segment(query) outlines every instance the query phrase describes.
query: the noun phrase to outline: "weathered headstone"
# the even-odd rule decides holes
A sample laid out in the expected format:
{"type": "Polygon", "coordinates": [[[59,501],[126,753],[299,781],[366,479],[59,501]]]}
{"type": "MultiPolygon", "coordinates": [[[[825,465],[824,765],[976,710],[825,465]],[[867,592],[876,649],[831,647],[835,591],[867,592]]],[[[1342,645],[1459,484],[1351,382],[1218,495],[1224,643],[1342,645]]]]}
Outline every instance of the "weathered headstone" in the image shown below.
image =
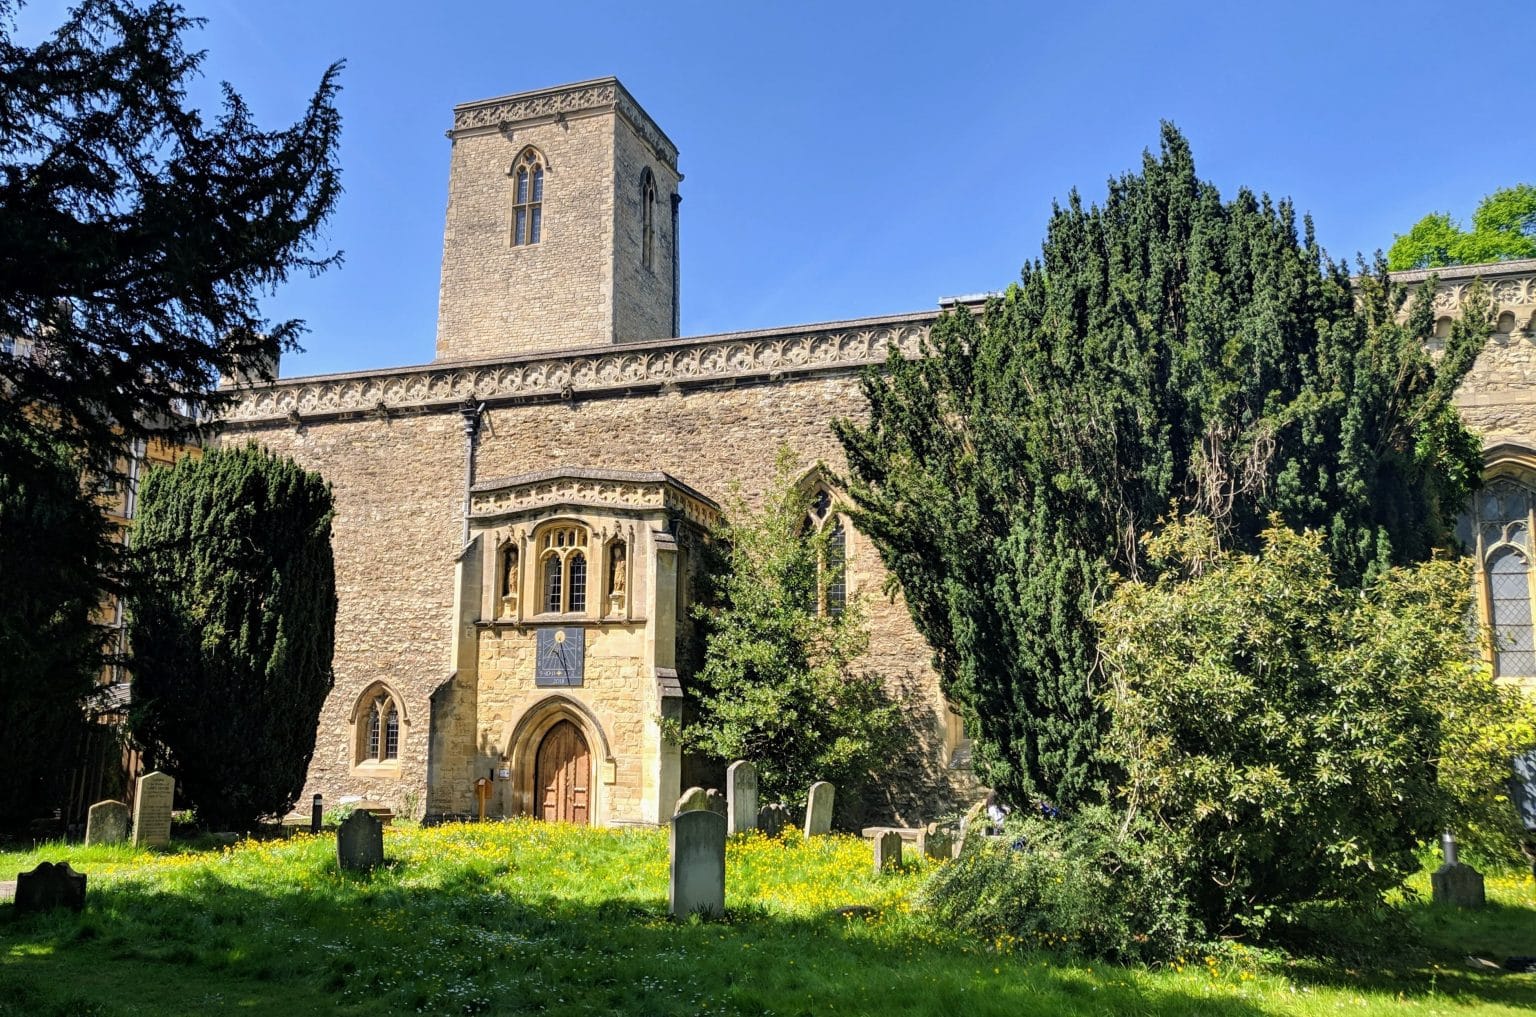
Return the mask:
{"type": "Polygon", "coordinates": [[[717,789],[711,788],[706,791],[706,807],[710,810],[723,817],[727,817],[728,813],[727,799],[717,789]]]}
{"type": "Polygon", "coordinates": [[[339,867],[344,870],[368,870],[384,863],[383,839],[383,824],[370,812],[359,810],[353,812],[339,825],[337,835],[337,855],[339,867]]]}
{"type": "Polygon", "coordinates": [[[935,822],[927,825],[919,839],[918,853],[923,857],[939,859],[948,859],[953,857],[955,839],[953,830],[935,822]]]}
{"type": "Polygon", "coordinates": [[[85,874],[74,872],[68,863],[42,862],[31,871],[19,873],[17,877],[14,903],[17,914],[46,911],[62,907],[78,912],[84,909],[87,878],[85,874]]]}
{"type": "Polygon", "coordinates": [[[756,821],[757,828],[767,837],[775,838],[787,827],[791,825],[789,810],[782,803],[773,803],[760,808],[757,814],[756,821]]]}
{"type": "Polygon", "coordinates": [[[757,777],[755,766],[748,761],[738,760],[728,767],[726,776],[727,792],[727,835],[735,835],[757,827],[757,777]]]}
{"type": "Polygon", "coordinates": [[[115,800],[106,800],[93,804],[88,811],[85,844],[89,846],[121,843],[127,840],[129,827],[130,811],[126,804],[115,800]]]}
{"type": "Polygon", "coordinates": [[[1431,875],[1432,901],[1437,904],[1465,908],[1482,908],[1486,902],[1484,878],[1475,868],[1459,862],[1454,837],[1448,832],[1441,837],[1445,863],[1431,875]]]}
{"type": "Polygon", "coordinates": [[[827,834],[830,830],[834,793],[834,785],[825,781],[819,781],[812,784],[809,790],[804,823],[804,832],[806,837],[827,834]]]}
{"type": "Polygon", "coordinates": [[[133,820],[132,844],[136,848],[165,845],[170,840],[171,818],[175,785],[174,778],[159,770],[142,775],[137,781],[133,820]]]}
{"type": "Polygon", "coordinates": [[[898,869],[902,867],[903,838],[897,830],[888,830],[874,838],[874,871],[876,876],[893,867],[898,869]]]}
{"type": "Polygon", "coordinates": [[[669,842],[670,871],[669,886],[669,913],[680,920],[696,913],[704,917],[721,917],[724,913],[725,854],[726,824],[725,818],[709,810],[693,810],[679,813],[672,818],[669,842]]]}
{"type": "Polygon", "coordinates": [[[710,805],[707,792],[701,787],[689,787],[677,800],[674,813],[679,813],[702,810],[709,811],[710,805]]]}

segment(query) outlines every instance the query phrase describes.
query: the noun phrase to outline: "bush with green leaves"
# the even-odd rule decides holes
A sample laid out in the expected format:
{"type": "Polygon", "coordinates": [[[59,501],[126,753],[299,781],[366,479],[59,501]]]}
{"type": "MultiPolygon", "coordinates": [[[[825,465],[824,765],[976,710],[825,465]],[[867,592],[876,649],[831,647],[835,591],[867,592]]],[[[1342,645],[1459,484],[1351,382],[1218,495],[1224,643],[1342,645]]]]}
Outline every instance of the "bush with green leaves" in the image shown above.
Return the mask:
{"type": "Polygon", "coordinates": [[[1207,520],[1176,520],[1145,546],[1161,578],[1121,584],[1095,615],[1108,685],[1105,701],[1111,721],[1103,754],[1121,773],[1115,798],[1131,820],[1182,838],[1189,850],[1191,906],[1212,935],[1253,932],[1311,900],[1374,904],[1420,867],[1419,847],[1448,827],[1511,849],[1516,817],[1502,792],[1510,761],[1530,733],[1532,704],[1515,688],[1494,682],[1477,658],[1468,624],[1470,579],[1465,563],[1443,560],[1388,570],[1357,590],[1336,581],[1323,535],[1270,525],[1254,555],[1220,550],[1207,520]]]}
{"type": "Polygon", "coordinates": [[[840,578],[840,565],[828,548],[828,529],[806,526],[813,493],[797,481],[800,470],[793,454],[780,449],[775,480],[757,508],[750,507],[738,489],[731,497],[717,534],[725,564],[716,581],[715,600],[695,610],[706,631],[702,665],[690,687],[694,698],[690,718],[680,731],[685,747],[720,760],[747,759],[757,766],[760,794],[767,801],[796,799],[813,781],[828,780],[845,789],[865,782],[872,767],[887,758],[901,718],[901,704],[880,676],[859,669],[858,660],[868,647],[868,633],[858,597],[848,597],[842,611],[822,610],[828,588],[840,578]]]}
{"type": "Polygon", "coordinates": [[[212,829],[246,829],[260,817],[287,812],[300,794],[315,744],[319,712],[334,682],[331,669],[337,603],[331,541],[332,499],[329,485],[319,476],[253,445],[217,450],[150,472],[143,486],[134,533],[135,574],[130,636],[135,677],[131,728],[153,763],[176,777],[181,794],[212,829]]]}
{"type": "Polygon", "coordinates": [[[947,925],[1000,945],[1017,945],[1122,961],[1150,962],[1180,955],[1199,941],[1200,932],[1190,913],[1185,894],[1184,846],[1180,837],[1162,835],[1146,822],[1130,824],[1106,806],[1084,808],[1069,819],[1025,816],[1008,820],[1005,836],[994,840],[969,839],[965,853],[957,861],[937,868],[924,884],[921,901],[947,925]]]}

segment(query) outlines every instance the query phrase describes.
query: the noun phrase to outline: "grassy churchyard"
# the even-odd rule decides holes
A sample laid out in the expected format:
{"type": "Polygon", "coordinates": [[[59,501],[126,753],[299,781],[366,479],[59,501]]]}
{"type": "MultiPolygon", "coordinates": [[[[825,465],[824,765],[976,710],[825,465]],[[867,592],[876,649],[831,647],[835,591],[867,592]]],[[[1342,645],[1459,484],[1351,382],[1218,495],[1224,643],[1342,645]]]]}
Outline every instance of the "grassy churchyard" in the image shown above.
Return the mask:
{"type": "Polygon", "coordinates": [[[1415,903],[1410,911],[1425,943],[1360,965],[1297,960],[1235,947],[1154,968],[1119,968],[1003,944],[979,944],[937,927],[914,901],[922,870],[873,876],[869,844],[851,837],[734,838],[728,846],[727,921],[674,923],[667,920],[667,832],[602,830],[515,821],[386,831],[387,867],[365,875],[338,871],[333,836],[135,853],[131,848],[51,845],[36,851],[0,853],[0,877],[64,858],[91,878],[85,912],[16,917],[0,905],[0,1016],[47,1015],[388,1013],[713,1014],[1156,1015],[1364,1014],[1525,1014],[1536,1006],[1536,976],[1473,972],[1467,954],[1501,957],[1536,946],[1536,882],[1528,875],[1490,876],[1488,909],[1457,914],[1415,903]]]}

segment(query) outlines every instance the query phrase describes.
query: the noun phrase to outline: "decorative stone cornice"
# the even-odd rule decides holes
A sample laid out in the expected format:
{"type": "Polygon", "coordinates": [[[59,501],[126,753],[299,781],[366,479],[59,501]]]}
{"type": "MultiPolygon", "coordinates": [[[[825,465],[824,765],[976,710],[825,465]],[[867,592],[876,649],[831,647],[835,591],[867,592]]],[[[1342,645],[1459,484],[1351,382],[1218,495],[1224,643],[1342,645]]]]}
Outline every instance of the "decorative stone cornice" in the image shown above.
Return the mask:
{"type": "Polygon", "coordinates": [[[507,128],[523,123],[591,111],[615,111],[629,122],[663,162],[676,170],[679,150],[615,77],[598,79],[466,103],[454,106],[454,124],[451,134],[488,128],[507,128]]]}
{"type": "Polygon", "coordinates": [[[545,513],[557,507],[622,509],[627,512],[679,514],[701,527],[712,528],[720,518],[720,508],[714,501],[666,473],[589,469],[553,469],[477,483],[471,491],[471,519],[481,520],[545,513]]]}
{"type": "Polygon", "coordinates": [[[753,331],[640,344],[617,344],[563,353],[433,364],[386,370],[306,377],[240,389],[224,417],[225,426],[236,428],[359,416],[448,411],[471,399],[491,405],[607,394],[623,394],[844,371],[883,361],[891,343],[906,357],[917,356],[937,312],[921,312],[786,329],[753,331]]]}
{"type": "Polygon", "coordinates": [[[1475,280],[1481,279],[1488,288],[1492,298],[1496,323],[1501,319],[1509,328],[1499,330],[1501,335],[1521,334],[1526,338],[1536,338],[1536,258],[1507,262],[1392,273],[1393,280],[1406,285],[1420,283],[1432,276],[1436,278],[1435,309],[1438,316],[1452,317],[1460,312],[1463,299],[1475,280]]]}

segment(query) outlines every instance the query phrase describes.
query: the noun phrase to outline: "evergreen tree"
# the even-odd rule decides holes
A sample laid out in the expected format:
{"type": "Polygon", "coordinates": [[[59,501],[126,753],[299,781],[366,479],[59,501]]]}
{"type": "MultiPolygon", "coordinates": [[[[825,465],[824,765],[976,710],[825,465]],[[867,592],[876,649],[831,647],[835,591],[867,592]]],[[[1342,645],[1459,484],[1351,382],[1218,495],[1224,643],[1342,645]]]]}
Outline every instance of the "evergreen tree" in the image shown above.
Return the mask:
{"type": "Polygon", "coordinates": [[[173,774],[206,825],[244,830],[260,816],[287,812],[300,794],[314,747],[320,710],[331,688],[336,597],[331,542],[332,497],[323,479],[252,445],[181,460],[174,468],[153,470],[144,483],[134,532],[135,590],[130,635],[135,676],[131,729],[154,763],[173,774]]]}
{"type": "Polygon", "coordinates": [[[103,515],[81,485],[82,468],[74,449],[29,430],[10,431],[0,422],[0,440],[13,450],[6,469],[0,471],[0,581],[4,588],[4,610],[0,610],[0,748],[0,768],[7,776],[0,784],[0,827],[30,819],[59,805],[66,775],[86,719],[86,700],[100,671],[103,632],[93,621],[101,578],[114,559],[103,515]]]}
{"type": "Polygon", "coordinates": [[[1450,398],[1488,333],[1487,295],[1474,294],[1437,362],[1421,346],[1433,327],[1427,286],[1409,301],[1380,264],[1356,280],[1317,247],[1309,221],[1299,236],[1293,206],[1241,190],[1229,201],[1198,177],[1185,138],[1165,124],[1160,155],[1145,155],[1141,172],[1112,181],[1103,206],[1085,206],[1076,192],[1053,212],[1041,259],[1025,265],[1020,281],[974,316],[961,310],[935,323],[923,358],[895,356],[863,378],[869,421],[836,424],[852,470],[857,526],[878,545],[934,655],[945,689],[965,715],[984,777],[1012,800],[1040,796],[1068,806],[1097,795],[1096,748],[1103,732],[1092,612],[1114,577],[1141,574],[1140,541],[1172,507],[1213,519],[1219,547],[1252,549],[1272,512],[1293,526],[1325,529],[1329,560],[1341,582],[1353,586],[1393,564],[1422,560],[1450,541],[1449,526],[1477,477],[1480,448],[1455,415],[1450,398]]]}
{"type": "Polygon", "coordinates": [[[757,767],[760,792],[766,801],[787,801],[804,795],[811,782],[827,779],[846,791],[867,778],[870,768],[886,756],[901,713],[879,677],[858,671],[854,664],[869,642],[857,597],[837,605],[834,587],[841,589],[841,561],[829,542],[832,523],[819,527],[807,524],[813,496],[796,483],[796,462],[791,452],[780,450],[775,482],[755,512],[737,492],[717,535],[726,552],[717,580],[717,602],[700,606],[697,613],[707,628],[702,666],[693,684],[694,715],[682,730],[684,746],[724,761],[746,758],[757,767]]]}
{"type": "MultiPolygon", "coordinates": [[[[215,415],[230,397],[215,390],[216,376],[268,370],[280,351],[295,348],[300,322],[266,320],[255,298],[296,270],[318,271],[336,260],[314,251],[317,232],[339,196],[337,66],[326,70],[301,119],[280,131],[258,127],[237,92],[225,85],[222,112],[211,123],[187,103],[186,82],[198,73],[203,54],[184,49],[183,35],[201,23],[163,0],[82,0],[52,38],[30,48],[12,40],[17,0],[0,0],[0,336],[34,352],[28,356],[0,356],[0,422],[12,428],[44,426],[94,456],[98,468],[113,462],[126,439],[215,415]]],[[[10,446],[0,446],[1,467],[10,446]]]]}

